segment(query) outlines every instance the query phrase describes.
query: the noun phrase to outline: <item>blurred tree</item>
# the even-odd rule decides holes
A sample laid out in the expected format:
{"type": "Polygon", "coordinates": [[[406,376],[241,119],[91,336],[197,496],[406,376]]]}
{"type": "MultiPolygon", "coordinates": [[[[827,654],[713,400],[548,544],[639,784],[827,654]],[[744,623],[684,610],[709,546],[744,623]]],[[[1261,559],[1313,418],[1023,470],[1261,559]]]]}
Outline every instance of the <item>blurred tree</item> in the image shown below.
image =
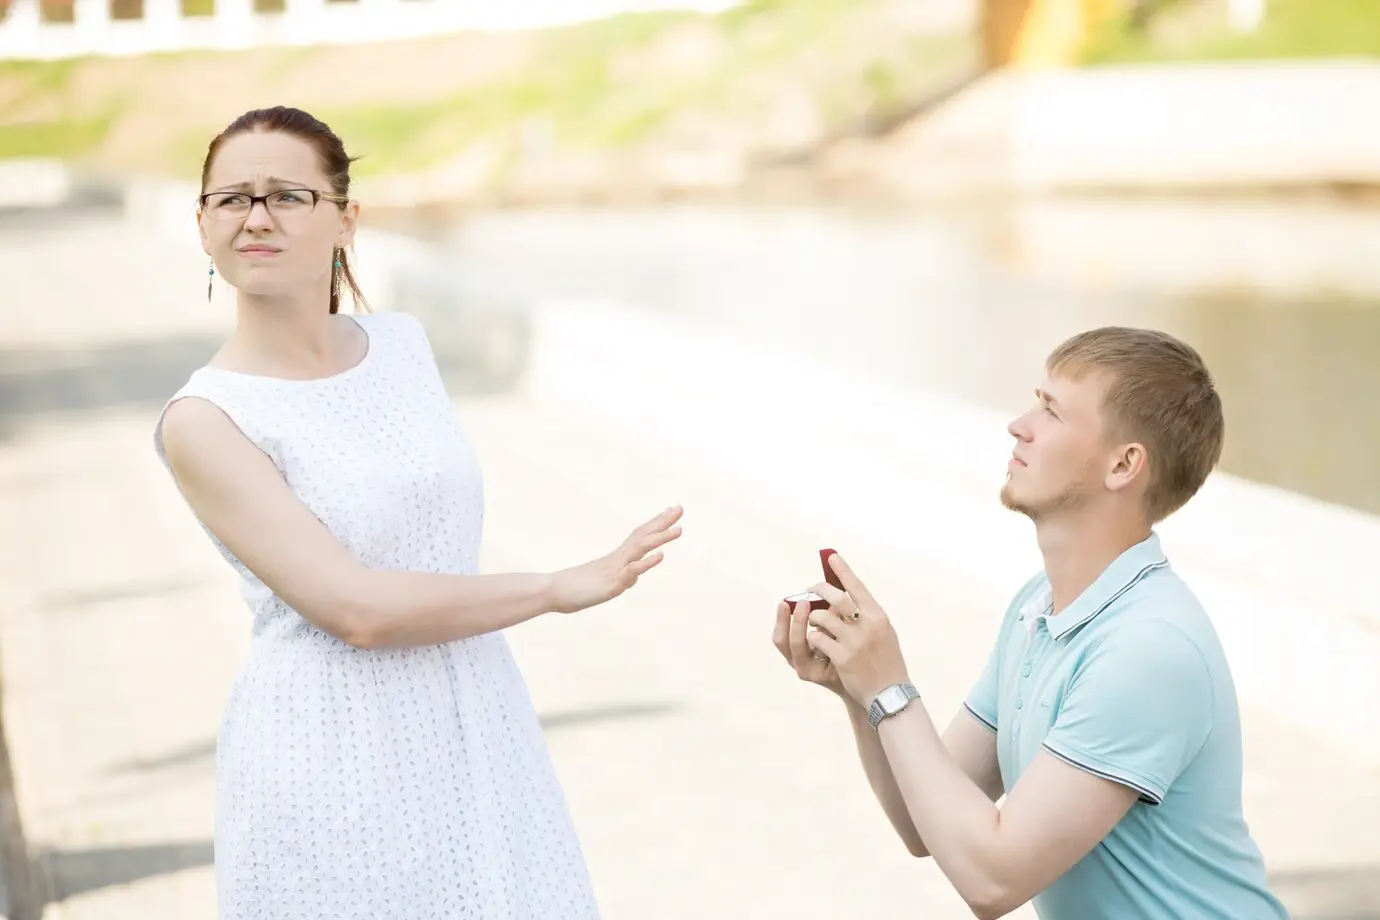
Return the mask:
{"type": "Polygon", "coordinates": [[[1144,34],[1149,27],[1151,19],[1169,3],[1174,0],[1132,0],[1128,20],[1129,28],[1133,31],[1144,34]]]}

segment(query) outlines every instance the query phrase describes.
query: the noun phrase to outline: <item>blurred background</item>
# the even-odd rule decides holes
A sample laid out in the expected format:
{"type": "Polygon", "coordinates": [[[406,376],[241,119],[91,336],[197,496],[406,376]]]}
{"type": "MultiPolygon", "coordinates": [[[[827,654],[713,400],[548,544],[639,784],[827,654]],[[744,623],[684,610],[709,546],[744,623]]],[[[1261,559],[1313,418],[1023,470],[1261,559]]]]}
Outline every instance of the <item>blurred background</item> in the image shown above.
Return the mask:
{"type": "Polygon", "coordinates": [[[361,282],[375,310],[410,310],[424,321],[487,476],[486,571],[552,569],[600,554],[660,507],[683,502],[687,534],[657,573],[608,607],[509,631],[544,723],[607,918],[968,916],[938,870],[908,857],[869,796],[839,704],[795,680],[769,643],[775,599],[818,581],[817,548],[839,548],[897,621],[915,680],[941,723],[951,716],[982,666],[1009,594],[1040,565],[1028,523],[998,507],[1011,416],[1024,408],[1049,350],[1070,332],[1111,322],[1155,326],[1184,337],[1207,358],[1226,401],[1228,436],[1223,464],[1196,501],[1160,528],[1171,557],[1209,605],[1232,660],[1247,729],[1246,811],[1279,892],[1299,920],[1380,918],[1380,476],[1380,230],[1380,3],[1375,0],[504,0],[5,0],[0,3],[0,655],[4,659],[0,821],[10,920],[190,920],[215,917],[211,838],[214,743],[224,696],[247,647],[249,621],[230,574],[192,520],[151,450],[160,406],[212,352],[233,323],[233,292],[218,281],[210,304],[193,214],[201,158],[211,137],[246,109],[288,103],[324,118],[356,157],[361,282]]]}

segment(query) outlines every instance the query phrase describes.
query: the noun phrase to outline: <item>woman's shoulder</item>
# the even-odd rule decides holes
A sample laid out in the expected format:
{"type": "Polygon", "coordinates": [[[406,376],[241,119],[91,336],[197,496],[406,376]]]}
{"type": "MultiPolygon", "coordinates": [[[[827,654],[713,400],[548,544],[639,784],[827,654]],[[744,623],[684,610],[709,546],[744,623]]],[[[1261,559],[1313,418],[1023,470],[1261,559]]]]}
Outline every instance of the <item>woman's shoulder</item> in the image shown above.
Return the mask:
{"type": "Polygon", "coordinates": [[[232,399],[227,399],[213,387],[200,386],[198,376],[194,374],[192,379],[165,404],[154,425],[154,444],[156,453],[166,466],[180,474],[211,456],[221,455],[241,437],[257,445],[259,441],[253,419],[232,399]]]}
{"type": "Polygon", "coordinates": [[[425,359],[433,357],[432,347],[424,324],[413,314],[403,311],[385,311],[374,313],[354,314],[353,318],[361,323],[372,341],[380,342],[386,346],[383,350],[399,356],[406,356],[410,359],[425,359]]]}
{"type": "Polygon", "coordinates": [[[378,312],[363,312],[350,314],[352,318],[363,325],[371,332],[378,331],[387,333],[425,337],[425,330],[420,320],[409,312],[391,310],[378,312]]]}

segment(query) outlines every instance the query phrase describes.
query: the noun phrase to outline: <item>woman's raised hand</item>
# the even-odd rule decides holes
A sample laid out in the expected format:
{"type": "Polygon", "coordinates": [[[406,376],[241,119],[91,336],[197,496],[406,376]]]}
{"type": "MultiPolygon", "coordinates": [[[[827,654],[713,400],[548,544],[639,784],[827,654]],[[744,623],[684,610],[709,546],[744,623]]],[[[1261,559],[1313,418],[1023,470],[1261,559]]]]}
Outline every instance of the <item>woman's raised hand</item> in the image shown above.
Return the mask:
{"type": "Polygon", "coordinates": [[[661,562],[665,556],[659,548],[679,537],[682,531],[676,524],[684,510],[678,505],[667,509],[634,530],[613,552],[583,564],[555,572],[551,577],[552,609],[557,612],[572,613],[604,603],[620,595],[634,585],[640,576],[661,562]]]}

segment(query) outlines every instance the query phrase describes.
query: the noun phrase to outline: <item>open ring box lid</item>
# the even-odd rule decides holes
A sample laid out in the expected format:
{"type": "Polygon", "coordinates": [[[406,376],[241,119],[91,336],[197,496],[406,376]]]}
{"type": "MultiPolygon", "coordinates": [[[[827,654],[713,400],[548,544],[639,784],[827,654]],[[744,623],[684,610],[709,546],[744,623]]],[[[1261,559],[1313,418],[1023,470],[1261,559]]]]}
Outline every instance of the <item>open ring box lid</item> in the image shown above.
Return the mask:
{"type": "MultiPolygon", "coordinates": [[[[804,591],[783,598],[784,602],[793,609],[796,604],[809,601],[810,610],[826,609],[829,605],[828,601],[811,591],[804,591]]],[[[843,590],[842,583],[829,565],[828,560],[830,556],[835,554],[835,550],[828,548],[819,550],[821,565],[826,583],[838,589],[843,590]]]]}
{"type": "Polygon", "coordinates": [[[793,609],[798,604],[802,602],[809,602],[811,610],[825,609],[829,606],[828,602],[823,598],[813,592],[807,591],[788,596],[783,599],[785,603],[793,609]]]}

